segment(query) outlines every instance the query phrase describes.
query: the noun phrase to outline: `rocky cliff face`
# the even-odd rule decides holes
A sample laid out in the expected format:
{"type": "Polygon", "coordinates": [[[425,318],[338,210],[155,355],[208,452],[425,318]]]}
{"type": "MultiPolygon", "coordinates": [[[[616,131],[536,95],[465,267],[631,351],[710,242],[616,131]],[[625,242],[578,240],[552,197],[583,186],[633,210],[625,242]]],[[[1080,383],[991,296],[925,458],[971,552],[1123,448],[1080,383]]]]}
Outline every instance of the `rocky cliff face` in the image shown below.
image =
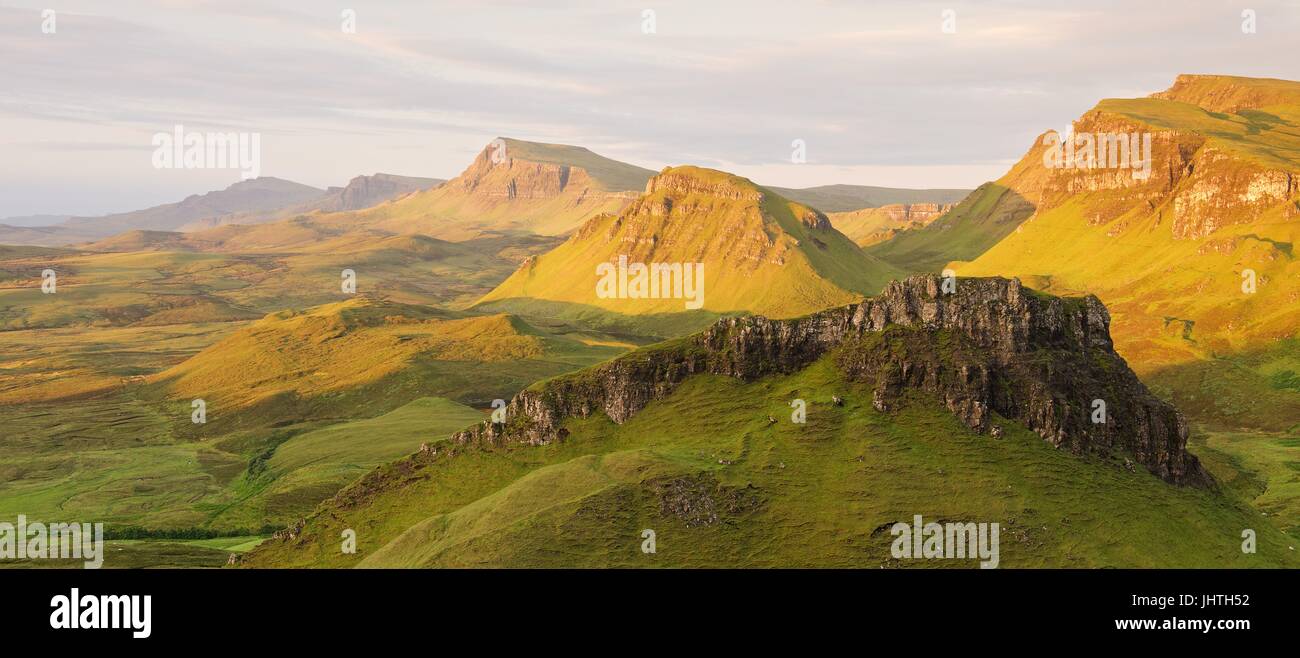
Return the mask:
{"type": "Polygon", "coordinates": [[[567,190],[574,190],[584,196],[592,187],[592,181],[584,169],[567,165],[534,162],[501,155],[490,145],[481,152],[470,166],[454,182],[461,190],[470,195],[503,199],[546,199],[556,197],[567,190]]]}
{"type": "Polygon", "coordinates": [[[666,168],[658,175],[651,178],[646,184],[645,195],[650,196],[658,192],[667,197],[682,197],[692,194],[700,194],[714,198],[759,203],[765,198],[760,188],[747,181],[729,176],[719,175],[709,179],[689,172],[698,171],[694,168],[684,167],[679,169],[666,168]]]}
{"type": "Polygon", "coordinates": [[[967,425],[981,434],[991,429],[993,413],[1021,422],[1055,446],[1075,453],[1109,455],[1120,450],[1168,482],[1204,486],[1212,482],[1195,457],[1186,452],[1187,424],[1174,408],[1151,395],[1112,348],[1107,310],[1096,298],[1062,299],[1033,293],[1014,279],[957,279],[956,292],[944,292],[940,278],[920,275],[891,283],[877,298],[788,321],[754,316],[721,320],[708,330],[673,343],[643,349],[601,365],[529,388],[516,396],[507,407],[505,424],[484,423],[452,436],[455,442],[542,444],[565,438],[564,420],[600,412],[620,424],[654,400],[668,396],[686,377],[703,372],[748,379],[795,371],[830,353],[851,380],[871,384],[875,408],[887,412],[894,408],[908,388],[934,394],[967,425]],[[1098,401],[1104,402],[1104,418],[1094,423],[1098,401]]]}
{"type": "Polygon", "coordinates": [[[914,203],[910,204],[890,204],[877,207],[831,214],[829,222],[860,246],[867,246],[880,243],[910,231],[917,231],[929,225],[945,213],[953,208],[955,204],[939,203],[914,203]]]}
{"type": "MultiPolygon", "coordinates": [[[[1300,195],[1300,174],[1281,161],[1247,157],[1211,142],[1202,134],[1185,130],[1160,129],[1130,119],[1109,109],[1105,103],[1082,116],[1073,126],[1075,134],[1106,135],[1151,135],[1151,173],[1146,179],[1134,177],[1132,169],[1110,167],[1049,169],[1037,206],[1040,213],[1088,194],[1081,205],[1090,224],[1103,224],[1136,210],[1158,213],[1162,221],[1169,221],[1174,239],[1191,240],[1204,238],[1226,226],[1254,222],[1261,213],[1300,195]]],[[[1248,109],[1261,92],[1227,87],[1196,91],[1185,75],[1168,91],[1153,97],[1171,100],[1204,102],[1213,107],[1248,109]]],[[[1111,230],[1112,235],[1124,230],[1128,223],[1119,221],[1111,230]]],[[[1300,208],[1288,206],[1287,217],[1300,216],[1300,208]]]]}
{"type": "Polygon", "coordinates": [[[951,209],[954,204],[922,203],[913,204],[891,204],[879,207],[877,211],[892,221],[900,225],[914,223],[924,225],[951,209]]]}

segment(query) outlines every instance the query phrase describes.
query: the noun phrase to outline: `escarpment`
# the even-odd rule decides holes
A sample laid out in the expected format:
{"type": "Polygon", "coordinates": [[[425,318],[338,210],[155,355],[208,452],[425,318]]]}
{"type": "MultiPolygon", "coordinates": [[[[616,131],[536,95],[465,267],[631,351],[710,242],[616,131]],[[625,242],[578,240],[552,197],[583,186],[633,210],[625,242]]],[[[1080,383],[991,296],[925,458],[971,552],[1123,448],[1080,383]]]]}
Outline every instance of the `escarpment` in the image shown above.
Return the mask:
{"type": "Polygon", "coordinates": [[[505,199],[548,199],[558,196],[567,190],[576,189],[583,193],[591,191],[593,184],[587,172],[581,168],[563,164],[535,162],[505,156],[504,146],[499,152],[489,144],[475,159],[468,169],[453,182],[467,194],[505,199]]]}
{"type": "MultiPolygon", "coordinates": [[[[1164,221],[1169,221],[1174,239],[1202,239],[1227,226],[1251,223],[1260,214],[1300,195],[1300,176],[1287,165],[1276,162],[1268,164],[1241,155],[1222,144],[1209,141],[1204,135],[1187,130],[1155,129],[1139,121],[1106,109],[1106,104],[1087,113],[1073,124],[1075,132],[1091,136],[1097,142],[1117,138],[1150,139],[1150,150],[1131,148],[1126,152],[1134,163],[1150,157],[1145,173],[1138,165],[1127,167],[1104,166],[1119,157],[1112,153],[1095,167],[1066,167],[1051,169],[1037,204],[1041,213],[1084,196],[1083,215],[1091,225],[1107,224],[1135,209],[1155,213],[1164,221]]],[[[1128,224],[1120,220],[1111,232],[1122,230],[1128,224]]]]}
{"type": "Polygon", "coordinates": [[[506,407],[504,423],[485,422],[453,436],[455,442],[542,444],[565,438],[564,420],[603,413],[620,425],[652,401],[668,396],[689,375],[708,373],[749,380],[796,371],[829,354],[850,380],[872,385],[874,407],[890,412],[909,388],[931,393],[975,432],[989,432],[993,413],[1022,423],[1055,446],[1079,454],[1109,455],[1120,451],[1168,482],[1204,486],[1212,482],[1197,460],[1185,450],[1188,426],[1176,409],[1152,395],[1114,351],[1109,332],[1109,313],[1097,298],[1064,299],[1032,292],[1015,280],[992,278],[945,281],[930,274],[892,282],[875,298],[795,319],[774,320],[759,316],[723,319],[699,334],[641,350],[585,370],[534,385],[518,394],[506,407]]]}

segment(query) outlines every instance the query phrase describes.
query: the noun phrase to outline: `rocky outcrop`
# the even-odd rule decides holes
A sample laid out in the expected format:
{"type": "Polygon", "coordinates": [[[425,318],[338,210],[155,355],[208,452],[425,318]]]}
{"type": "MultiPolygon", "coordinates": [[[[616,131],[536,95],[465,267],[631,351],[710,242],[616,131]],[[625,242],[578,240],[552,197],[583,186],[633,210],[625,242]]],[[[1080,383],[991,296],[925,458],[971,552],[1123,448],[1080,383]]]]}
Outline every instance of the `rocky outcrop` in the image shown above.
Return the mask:
{"type": "Polygon", "coordinates": [[[648,181],[645,190],[647,196],[660,192],[665,196],[674,197],[683,197],[690,194],[700,194],[719,199],[742,201],[761,202],[765,197],[761,189],[746,180],[723,174],[715,176],[709,181],[695,172],[701,171],[691,167],[672,168],[668,167],[648,181]]]}
{"type": "Polygon", "coordinates": [[[881,206],[831,214],[829,222],[860,246],[874,245],[894,238],[905,233],[921,230],[952,209],[955,204],[941,203],[914,203],[910,204],[890,204],[881,206]]]}
{"type": "Polygon", "coordinates": [[[879,207],[876,211],[897,225],[917,224],[924,226],[952,208],[954,204],[924,203],[915,203],[913,204],[891,204],[879,207]]]}
{"type": "MultiPolygon", "coordinates": [[[[1120,219],[1111,230],[1112,236],[1126,229],[1130,220],[1154,212],[1163,221],[1169,221],[1174,239],[1204,239],[1222,227],[1253,222],[1264,212],[1300,195],[1300,174],[1278,166],[1269,166],[1219,147],[1197,132],[1160,129],[1105,109],[1092,109],[1073,124],[1074,133],[1096,136],[1150,135],[1150,174],[1145,177],[1135,176],[1133,167],[1050,168],[1037,204],[1039,214],[1066,203],[1078,203],[1081,195],[1085,195],[1079,206],[1088,222],[1096,226],[1120,219]]],[[[1141,157],[1135,149],[1129,152],[1135,162],[1141,157]]]]}
{"type": "Polygon", "coordinates": [[[500,154],[497,150],[490,146],[479,153],[470,167],[452,182],[468,195],[512,200],[519,199],[548,199],[557,197],[567,190],[574,190],[580,194],[592,192],[592,181],[584,169],[563,164],[535,162],[500,154]]]}
{"type": "Polygon", "coordinates": [[[507,407],[505,424],[486,422],[452,436],[454,442],[499,444],[510,441],[539,445],[565,438],[564,420],[601,412],[620,425],[654,400],[668,396],[686,377],[705,372],[748,380],[796,371],[829,354],[851,380],[871,384],[875,408],[886,412],[894,409],[909,388],[933,394],[975,432],[987,432],[994,413],[1020,422],[1057,447],[1079,454],[1127,453],[1162,479],[1178,484],[1208,485],[1211,481],[1195,457],[1185,451],[1188,427],[1176,409],[1152,395],[1112,349],[1107,311],[1097,298],[1065,299],[1034,293],[1013,279],[955,279],[956,290],[946,292],[939,277],[919,275],[889,284],[882,294],[862,302],[791,320],[773,320],[758,316],[724,319],[700,333],[675,342],[643,349],[601,365],[539,384],[517,394],[507,407]]]}

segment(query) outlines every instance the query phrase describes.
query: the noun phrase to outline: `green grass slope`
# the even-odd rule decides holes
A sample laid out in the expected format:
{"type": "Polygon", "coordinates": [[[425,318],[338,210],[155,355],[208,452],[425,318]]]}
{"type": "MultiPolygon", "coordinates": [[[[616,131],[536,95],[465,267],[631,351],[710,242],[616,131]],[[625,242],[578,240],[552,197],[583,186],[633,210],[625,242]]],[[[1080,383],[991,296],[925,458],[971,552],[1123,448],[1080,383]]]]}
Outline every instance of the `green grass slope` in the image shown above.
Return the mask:
{"type": "Polygon", "coordinates": [[[286,519],[306,514],[318,503],[375,467],[411,453],[425,442],[436,443],[452,432],[483,419],[484,412],[444,398],[419,398],[380,416],[338,423],[292,436],[275,447],[268,458],[259,461],[233,484],[239,498],[221,510],[220,519],[225,526],[259,527],[268,519],[286,519]]]}
{"type": "Polygon", "coordinates": [[[907,272],[940,271],[949,261],[973,259],[996,244],[1013,231],[1034,212],[1042,176],[1034,161],[1041,158],[1041,151],[1036,145],[1013,169],[997,181],[983,184],[963,199],[949,211],[922,228],[899,233],[896,237],[867,247],[866,252],[907,272]]]}
{"type": "Polygon", "coordinates": [[[328,408],[332,417],[362,408],[374,409],[375,398],[383,397],[388,406],[419,391],[483,405],[537,379],[602,360],[621,352],[622,347],[585,344],[577,340],[549,335],[507,315],[467,316],[362,297],[299,312],[288,311],[270,315],[236,332],[173,367],[148,377],[149,392],[160,399],[184,402],[204,398],[214,409],[223,408],[240,412],[210,415],[209,423],[217,422],[223,428],[271,422],[287,418],[319,417],[328,408]]]}
{"type": "Polygon", "coordinates": [[[1300,565],[1285,536],[1242,501],[1222,492],[1171,486],[1144,471],[1060,452],[1013,422],[999,441],[971,433],[936,401],[917,394],[900,410],[884,414],[871,407],[871,387],[846,381],[829,357],[802,371],[747,383],[715,376],[696,376],[618,426],[601,414],[568,422],[566,440],[539,447],[457,448],[430,458],[412,457],[378,469],[321,506],[295,540],[265,543],[247,556],[251,566],[463,567],[468,566],[551,567],[975,567],[976,560],[896,560],[891,557],[889,526],[918,514],[930,520],[1001,523],[1001,567],[1272,567],[1300,565]],[[1239,550],[1243,527],[1259,531],[1260,552],[1248,556],[1239,550]],[[806,425],[790,423],[790,399],[810,401],[806,425]],[[342,554],[338,537],[345,528],[358,533],[357,554],[342,554]],[[647,555],[640,550],[644,528],[656,531],[657,552],[647,555]],[[832,394],[846,398],[844,406],[832,405],[832,394]]]}

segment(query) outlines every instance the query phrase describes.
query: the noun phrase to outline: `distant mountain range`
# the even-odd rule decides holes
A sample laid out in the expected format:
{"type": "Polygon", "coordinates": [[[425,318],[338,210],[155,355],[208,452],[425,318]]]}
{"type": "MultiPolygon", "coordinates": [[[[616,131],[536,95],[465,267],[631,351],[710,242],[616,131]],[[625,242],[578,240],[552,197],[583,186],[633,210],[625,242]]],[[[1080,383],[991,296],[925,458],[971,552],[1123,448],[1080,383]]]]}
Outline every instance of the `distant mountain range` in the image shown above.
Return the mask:
{"type": "MultiPolygon", "coordinates": [[[[644,190],[654,171],[607,158],[582,147],[499,138],[488,144],[464,172],[450,181],[382,174],[355,177],[344,187],[316,188],[269,176],[236,183],[227,188],[138,211],[95,217],[31,216],[0,222],[0,244],[62,246],[97,241],[131,231],[199,231],[229,224],[252,225],[279,221],[320,212],[319,223],[331,225],[331,232],[357,227],[393,234],[418,233],[444,239],[465,240],[500,232],[528,232],[543,235],[565,235],[599,213],[617,213],[644,190]]],[[[774,193],[827,213],[903,204],[951,204],[966,195],[967,190],[940,189],[922,190],[853,185],[830,185],[803,189],[770,187],[774,193]]]]}
{"type": "MultiPolygon", "coordinates": [[[[450,240],[466,240],[486,234],[505,232],[527,232],[545,235],[566,235],[599,214],[617,214],[642,193],[656,172],[608,158],[581,147],[497,138],[483,148],[466,170],[445,185],[413,195],[389,205],[321,219],[335,225],[361,226],[396,233],[414,232],[450,240]]],[[[830,209],[856,209],[894,203],[929,202],[946,203],[962,198],[966,190],[915,190],[846,185],[834,185],[804,189],[770,188],[775,193],[829,213],[830,209]]]]}
{"type": "Polygon", "coordinates": [[[332,187],[325,190],[273,177],[264,177],[235,183],[225,189],[188,197],[181,201],[140,210],[97,217],[70,217],[56,224],[23,226],[0,224],[0,243],[51,246],[63,246],[95,240],[134,230],[153,231],[189,231],[230,223],[255,224],[282,219],[292,215],[319,211],[330,212],[366,207],[442,183],[439,179],[406,177],[387,174],[355,177],[346,187],[332,187]]]}
{"type": "Polygon", "coordinates": [[[787,198],[816,208],[827,213],[844,212],[867,208],[875,208],[900,204],[953,204],[965,198],[972,190],[966,189],[914,189],[838,184],[804,188],[789,188],[769,186],[771,190],[787,198]]]}
{"type": "Polygon", "coordinates": [[[17,216],[0,218],[0,226],[17,227],[33,227],[48,226],[61,223],[72,217],[67,215],[42,215],[17,216]]]}
{"type": "Polygon", "coordinates": [[[434,188],[444,183],[445,179],[411,177],[380,173],[370,176],[356,176],[344,187],[333,186],[326,189],[323,194],[308,199],[300,204],[265,212],[246,212],[226,214],[192,221],[178,227],[179,231],[193,231],[226,224],[258,224],[315,212],[329,213],[365,209],[419,191],[434,188]]]}

